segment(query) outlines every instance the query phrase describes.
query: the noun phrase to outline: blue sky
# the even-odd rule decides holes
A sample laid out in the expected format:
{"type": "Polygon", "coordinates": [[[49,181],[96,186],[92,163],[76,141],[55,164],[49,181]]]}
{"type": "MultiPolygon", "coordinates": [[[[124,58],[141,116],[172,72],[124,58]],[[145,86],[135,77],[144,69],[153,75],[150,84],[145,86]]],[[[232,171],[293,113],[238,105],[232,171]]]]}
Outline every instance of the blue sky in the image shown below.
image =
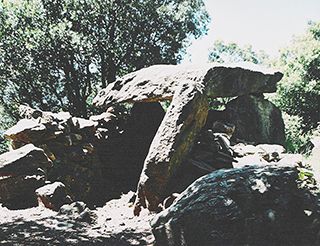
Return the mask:
{"type": "Polygon", "coordinates": [[[208,50],[216,40],[220,39],[229,42],[235,42],[241,45],[251,44],[255,50],[263,50],[272,56],[277,56],[279,49],[289,44],[292,36],[302,34],[305,30],[309,20],[316,21],[320,21],[320,0],[204,0],[206,6],[211,18],[208,35],[194,41],[187,51],[190,54],[185,57],[185,62],[190,60],[194,63],[202,63],[207,61],[208,50]]]}

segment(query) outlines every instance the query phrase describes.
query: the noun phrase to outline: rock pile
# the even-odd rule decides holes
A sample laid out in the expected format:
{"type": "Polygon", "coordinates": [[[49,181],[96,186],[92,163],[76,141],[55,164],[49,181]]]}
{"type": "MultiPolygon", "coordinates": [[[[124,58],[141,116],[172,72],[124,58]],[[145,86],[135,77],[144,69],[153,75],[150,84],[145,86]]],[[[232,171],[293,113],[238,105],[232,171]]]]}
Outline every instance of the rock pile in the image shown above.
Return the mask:
{"type": "MultiPolygon", "coordinates": [[[[78,200],[85,201],[89,206],[102,205],[108,200],[118,197],[123,193],[135,189],[142,169],[142,164],[147,154],[151,142],[162,120],[164,112],[159,103],[137,104],[132,107],[129,115],[111,107],[105,112],[99,115],[91,116],[89,120],[71,116],[70,114],[65,112],[57,113],[45,112],[25,106],[20,106],[20,113],[23,118],[14,126],[5,132],[5,136],[11,140],[13,151],[5,154],[14,156],[31,143],[35,145],[52,164],[48,169],[42,183],[47,182],[47,186],[37,190],[39,201],[44,205],[55,210],[65,203],[78,200]],[[62,182],[57,187],[56,182],[62,182]]],[[[32,194],[39,186],[32,188],[32,194]]],[[[4,197],[1,201],[8,199],[4,197]]],[[[26,164],[25,168],[30,164],[26,164]]]]}
{"type": "Polygon", "coordinates": [[[20,148],[0,155],[0,201],[5,206],[12,209],[31,207],[37,205],[37,199],[34,191],[45,183],[47,170],[52,164],[42,149],[38,148],[31,144],[28,144],[20,148]]]}
{"type": "Polygon", "coordinates": [[[21,120],[14,126],[5,132],[5,136],[12,141],[12,147],[18,151],[27,144],[31,143],[43,150],[46,155],[53,163],[52,167],[48,170],[47,179],[52,182],[59,181],[66,185],[66,191],[70,194],[72,199],[88,201],[95,200],[94,193],[89,191],[96,189],[101,182],[101,164],[94,147],[94,138],[97,126],[100,123],[89,120],[73,117],[68,113],[63,112],[59,113],[44,112],[39,110],[35,110],[26,106],[20,106],[21,115],[26,118],[21,120]]]}

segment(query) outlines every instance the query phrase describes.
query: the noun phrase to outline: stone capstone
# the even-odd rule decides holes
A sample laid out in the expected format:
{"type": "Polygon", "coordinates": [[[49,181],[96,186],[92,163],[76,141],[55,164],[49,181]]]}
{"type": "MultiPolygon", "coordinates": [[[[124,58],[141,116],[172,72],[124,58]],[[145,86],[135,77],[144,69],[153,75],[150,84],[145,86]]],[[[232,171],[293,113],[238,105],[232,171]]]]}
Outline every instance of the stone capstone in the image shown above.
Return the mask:
{"type": "Polygon", "coordinates": [[[93,102],[96,106],[107,106],[123,102],[151,102],[167,100],[172,100],[174,95],[181,85],[187,81],[196,84],[198,88],[205,88],[205,94],[210,97],[230,97],[244,95],[252,93],[276,92],[276,84],[282,77],[282,73],[268,69],[264,69],[256,65],[247,63],[241,64],[202,64],[201,66],[179,65],[156,65],[133,72],[126,75],[109,84],[106,88],[101,90],[95,98],[93,102]]]}
{"type": "Polygon", "coordinates": [[[156,102],[169,100],[171,103],[157,132],[152,142],[147,156],[145,160],[137,191],[137,198],[135,204],[135,214],[139,214],[141,207],[146,207],[150,210],[157,210],[159,204],[172,192],[171,181],[178,175],[178,171],[184,160],[190,152],[196,138],[206,121],[208,110],[208,98],[240,96],[253,93],[274,92],[276,88],[276,84],[282,77],[281,73],[246,64],[242,66],[237,65],[207,64],[200,66],[166,65],[155,65],[129,74],[115,81],[99,92],[94,101],[94,105],[106,107],[125,102],[156,102]]]}

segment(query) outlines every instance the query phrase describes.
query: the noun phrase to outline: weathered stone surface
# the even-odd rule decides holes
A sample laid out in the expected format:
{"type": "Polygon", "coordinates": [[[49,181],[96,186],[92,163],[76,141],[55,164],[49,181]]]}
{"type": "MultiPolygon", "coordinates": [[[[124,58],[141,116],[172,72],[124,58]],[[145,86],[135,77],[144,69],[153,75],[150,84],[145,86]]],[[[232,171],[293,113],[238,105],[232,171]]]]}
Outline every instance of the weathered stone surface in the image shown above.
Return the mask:
{"type": "Polygon", "coordinates": [[[199,179],[180,195],[173,205],[159,214],[152,222],[152,226],[156,241],[156,245],[164,246],[169,245],[201,245],[205,246],[216,245],[318,245],[317,236],[319,229],[319,207],[318,198],[308,190],[299,187],[298,172],[295,168],[285,167],[268,166],[266,167],[248,167],[237,169],[216,171],[199,179]]]}
{"type": "Polygon", "coordinates": [[[157,210],[157,206],[169,193],[170,181],[177,175],[177,170],[189,152],[198,133],[204,124],[208,109],[207,97],[224,97],[242,95],[253,93],[272,92],[276,90],[276,84],[282,77],[281,73],[262,69],[252,66],[248,66],[212,64],[208,64],[200,67],[174,65],[156,65],[129,74],[112,83],[106,88],[100,91],[94,100],[96,106],[108,106],[124,102],[152,102],[166,100],[171,100],[172,102],[152,143],[146,159],[138,187],[138,192],[135,209],[135,213],[138,214],[141,206],[147,207],[151,210],[157,210]]]}
{"type": "Polygon", "coordinates": [[[30,119],[23,119],[19,121],[18,122],[18,123],[6,131],[4,134],[6,137],[14,141],[19,139],[19,141],[25,144],[38,141],[39,139],[43,138],[46,131],[46,129],[45,125],[30,119]]]}
{"type": "Polygon", "coordinates": [[[164,118],[151,144],[140,179],[137,191],[137,198],[135,204],[135,214],[139,214],[141,206],[146,207],[150,210],[156,211],[160,202],[170,194],[170,182],[176,174],[177,170],[190,150],[198,133],[204,125],[206,120],[208,109],[208,104],[206,95],[201,92],[195,85],[190,83],[192,81],[186,81],[176,92],[164,118]]]}
{"type": "MultiPolygon", "coordinates": [[[[52,160],[54,164],[48,172],[47,178],[52,182],[59,181],[64,183],[72,198],[82,200],[91,205],[105,198],[98,192],[94,192],[98,187],[102,186],[101,163],[96,151],[95,152],[96,130],[96,126],[100,123],[89,120],[73,117],[68,113],[64,112],[56,113],[46,112],[39,110],[35,110],[26,106],[22,106],[20,112],[24,116],[28,119],[21,120],[18,124],[7,131],[7,138],[11,139],[14,148],[25,146],[20,149],[27,148],[29,142],[34,144],[52,160]],[[41,131],[37,130],[41,126],[41,131]]],[[[25,161],[29,163],[23,166],[37,165],[37,162],[25,161]]],[[[16,170],[16,166],[12,167],[16,170]]]]}
{"type": "Polygon", "coordinates": [[[37,200],[35,194],[35,189],[36,189],[45,183],[45,175],[47,168],[52,167],[52,163],[48,158],[42,149],[38,148],[31,144],[28,144],[20,148],[0,155],[0,202],[6,206],[14,209],[31,207],[37,205],[37,200]]]}
{"type": "Polygon", "coordinates": [[[276,88],[276,84],[282,77],[282,73],[269,70],[250,64],[232,64],[228,65],[218,64],[205,64],[207,65],[196,66],[174,65],[156,65],[136,71],[125,76],[110,84],[104,89],[99,92],[93,102],[97,106],[106,106],[122,102],[148,102],[166,100],[171,100],[178,89],[185,81],[192,81],[196,83],[201,87],[206,86],[206,94],[210,97],[226,97],[243,95],[252,93],[275,92],[276,88]]]}
{"type": "Polygon", "coordinates": [[[233,162],[233,167],[238,168],[246,166],[254,166],[252,165],[260,166],[271,165],[284,166],[299,167],[305,166],[305,162],[303,156],[299,154],[293,154],[285,153],[285,149],[283,146],[275,144],[260,144],[255,146],[253,145],[248,145],[240,143],[233,146],[232,147],[236,155],[235,162],[233,162]]]}
{"type": "Polygon", "coordinates": [[[85,203],[78,201],[70,204],[66,204],[62,206],[59,210],[59,214],[62,215],[66,215],[74,220],[84,222],[91,223],[95,220],[97,216],[89,209],[85,203]]]}
{"type": "Polygon", "coordinates": [[[66,188],[64,184],[60,182],[53,182],[55,183],[47,184],[39,188],[35,191],[38,198],[39,204],[44,206],[50,209],[58,211],[57,210],[64,204],[71,203],[72,201],[70,197],[71,196],[68,196],[66,188]]]}
{"type": "Polygon", "coordinates": [[[45,184],[45,177],[41,175],[34,175],[30,176],[21,175],[17,176],[7,177],[0,180],[0,202],[2,205],[11,209],[22,209],[37,206],[38,202],[36,197],[35,190],[41,186],[45,184]]]}
{"type": "Polygon", "coordinates": [[[237,142],[240,140],[249,142],[260,143],[270,143],[283,145],[285,140],[284,129],[284,125],[280,110],[272,103],[260,96],[248,95],[250,96],[241,96],[229,102],[226,106],[225,112],[227,121],[235,125],[235,131],[233,138],[237,142]]]}
{"type": "Polygon", "coordinates": [[[0,156],[0,176],[12,176],[32,174],[36,172],[38,168],[46,169],[52,165],[52,162],[48,158],[42,149],[36,147],[32,144],[28,144],[16,150],[7,152],[1,155],[0,156]]]}

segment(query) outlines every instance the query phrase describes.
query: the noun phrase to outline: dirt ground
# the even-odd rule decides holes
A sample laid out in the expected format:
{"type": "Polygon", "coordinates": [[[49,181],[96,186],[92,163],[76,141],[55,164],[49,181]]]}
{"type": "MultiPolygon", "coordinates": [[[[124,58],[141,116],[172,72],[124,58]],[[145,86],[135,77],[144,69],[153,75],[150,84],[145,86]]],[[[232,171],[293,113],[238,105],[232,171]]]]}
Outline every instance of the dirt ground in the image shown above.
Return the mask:
{"type": "Polygon", "coordinates": [[[134,193],[130,192],[124,195],[119,199],[112,200],[106,203],[103,207],[99,207],[91,211],[84,217],[76,213],[67,213],[56,212],[40,206],[38,207],[20,210],[10,210],[0,205],[0,245],[91,245],[106,245],[110,246],[141,245],[153,245],[154,238],[151,232],[149,222],[153,216],[144,210],[139,217],[133,216],[132,204],[129,202],[134,193]]]}

